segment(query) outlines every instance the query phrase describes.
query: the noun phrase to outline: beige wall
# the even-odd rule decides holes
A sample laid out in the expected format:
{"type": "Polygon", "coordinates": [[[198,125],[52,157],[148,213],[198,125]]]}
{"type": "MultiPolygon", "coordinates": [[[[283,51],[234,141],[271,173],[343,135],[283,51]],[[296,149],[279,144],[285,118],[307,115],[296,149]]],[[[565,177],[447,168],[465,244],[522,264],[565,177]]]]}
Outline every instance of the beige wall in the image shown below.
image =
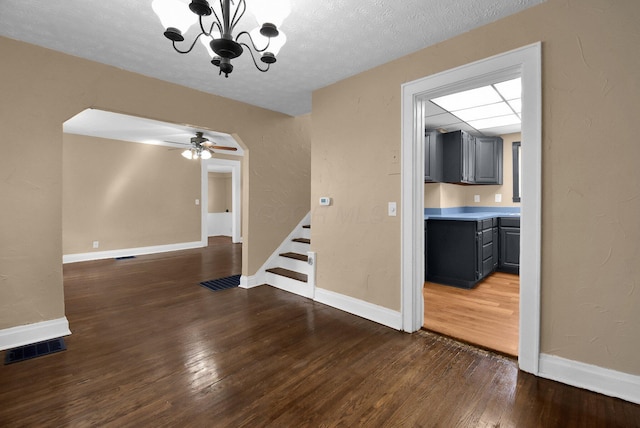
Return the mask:
{"type": "MultiPolygon", "coordinates": [[[[252,276],[309,209],[310,151],[310,115],[295,118],[242,103],[196,91],[118,69],[5,38],[0,38],[0,56],[2,60],[2,77],[0,84],[0,195],[2,202],[0,238],[0,329],[64,317],[64,297],[62,277],[63,141],[62,123],[85,108],[92,107],[169,122],[190,125],[232,134],[245,148],[243,175],[243,274],[252,276]],[[36,141],[37,150],[32,150],[36,141]]],[[[213,75],[215,85],[225,82],[213,75]]]]}
{"type": "Polygon", "coordinates": [[[390,169],[392,154],[400,150],[401,84],[542,40],[542,145],[542,194],[541,351],[574,360],[640,375],[640,293],[638,289],[640,250],[640,170],[637,166],[640,155],[634,112],[640,111],[640,56],[636,54],[640,41],[640,3],[634,0],[610,2],[597,0],[580,1],[550,0],[540,5],[314,92],[312,134],[312,202],[321,196],[333,196],[335,204],[327,209],[313,208],[312,250],[317,252],[317,286],[400,311],[400,217],[386,217],[387,201],[400,201],[400,177],[390,169]],[[350,217],[344,213],[359,213],[350,217]]]}
{"type": "Polygon", "coordinates": [[[222,173],[208,172],[208,213],[215,213],[232,212],[232,174],[228,173],[222,173]]]}
{"type": "Polygon", "coordinates": [[[458,185],[446,183],[425,183],[425,208],[446,208],[470,206],[479,206],[486,207],[490,206],[509,207],[519,207],[520,203],[513,203],[513,194],[512,143],[521,140],[521,133],[510,134],[502,135],[503,141],[503,185],[458,185]],[[495,202],[495,194],[501,194],[502,198],[502,202],[495,202]],[[480,196],[480,202],[475,202],[474,198],[475,194],[480,196]]]}
{"type": "Polygon", "coordinates": [[[195,200],[200,198],[200,164],[189,160],[164,147],[68,134],[63,134],[62,229],[63,254],[72,254],[200,241],[200,207],[195,205],[195,200]],[[99,241],[99,249],[92,249],[92,241],[99,241]]]}

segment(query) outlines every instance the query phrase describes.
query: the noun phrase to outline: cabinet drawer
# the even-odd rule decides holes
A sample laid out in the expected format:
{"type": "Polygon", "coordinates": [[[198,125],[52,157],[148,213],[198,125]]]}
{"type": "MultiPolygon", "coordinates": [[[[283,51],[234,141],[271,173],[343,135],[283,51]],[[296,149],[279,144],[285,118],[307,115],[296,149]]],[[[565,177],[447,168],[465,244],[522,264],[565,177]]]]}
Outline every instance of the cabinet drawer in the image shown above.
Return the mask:
{"type": "Polygon", "coordinates": [[[520,217],[515,216],[513,217],[501,217],[500,220],[500,226],[505,227],[520,227],[520,217]]]}
{"type": "Polygon", "coordinates": [[[495,218],[491,218],[489,219],[481,220],[481,227],[479,227],[483,230],[490,228],[491,228],[494,226],[494,222],[495,218]]]}
{"type": "Polygon", "coordinates": [[[487,259],[488,258],[493,257],[493,252],[495,243],[494,242],[490,242],[487,244],[482,246],[482,259],[483,261],[487,259]]]}
{"type": "Polygon", "coordinates": [[[493,230],[494,229],[491,228],[484,230],[481,233],[481,241],[483,246],[493,241],[493,230]]]}
{"type": "Polygon", "coordinates": [[[482,271],[482,277],[484,277],[488,275],[493,271],[494,267],[493,258],[491,257],[488,259],[483,261],[482,266],[483,266],[482,271]]]}

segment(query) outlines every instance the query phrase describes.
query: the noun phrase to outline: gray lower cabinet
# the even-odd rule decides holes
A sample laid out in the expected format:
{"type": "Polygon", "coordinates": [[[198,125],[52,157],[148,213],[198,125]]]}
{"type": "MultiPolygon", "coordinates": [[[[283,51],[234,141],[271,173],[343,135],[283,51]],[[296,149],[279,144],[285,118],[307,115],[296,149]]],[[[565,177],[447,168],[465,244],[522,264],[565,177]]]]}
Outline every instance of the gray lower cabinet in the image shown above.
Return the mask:
{"type": "Polygon", "coordinates": [[[500,252],[498,270],[505,272],[519,274],[520,248],[520,218],[506,217],[501,217],[499,220],[499,246],[500,252]]]}
{"type": "Polygon", "coordinates": [[[426,244],[426,280],[433,282],[465,288],[472,288],[480,281],[495,270],[497,263],[495,256],[497,254],[498,242],[494,239],[497,227],[497,218],[476,221],[469,221],[430,219],[426,221],[426,230],[425,234],[426,244]]]}
{"type": "Polygon", "coordinates": [[[424,182],[442,182],[442,146],[443,138],[440,132],[433,130],[427,130],[425,133],[425,144],[424,148],[425,160],[425,173],[424,182]]]}

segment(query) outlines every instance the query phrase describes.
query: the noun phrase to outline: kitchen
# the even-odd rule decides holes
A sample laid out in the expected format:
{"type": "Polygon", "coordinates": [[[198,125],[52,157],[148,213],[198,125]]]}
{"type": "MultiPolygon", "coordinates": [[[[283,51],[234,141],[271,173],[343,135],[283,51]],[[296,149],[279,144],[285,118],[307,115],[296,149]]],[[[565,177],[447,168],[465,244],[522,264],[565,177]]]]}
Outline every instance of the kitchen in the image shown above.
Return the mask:
{"type": "Polygon", "coordinates": [[[518,349],[519,300],[520,206],[520,79],[517,78],[447,96],[431,99],[425,103],[425,180],[424,189],[425,247],[424,328],[485,348],[516,357],[518,349]]]}

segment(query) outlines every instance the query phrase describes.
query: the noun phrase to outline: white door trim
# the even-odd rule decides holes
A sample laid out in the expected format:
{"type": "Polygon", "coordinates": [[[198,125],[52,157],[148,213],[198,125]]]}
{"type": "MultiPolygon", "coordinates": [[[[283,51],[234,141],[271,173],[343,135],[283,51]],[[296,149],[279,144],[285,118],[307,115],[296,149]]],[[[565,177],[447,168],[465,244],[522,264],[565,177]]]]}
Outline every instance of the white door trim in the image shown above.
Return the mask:
{"type": "Polygon", "coordinates": [[[211,159],[201,161],[201,240],[203,246],[207,246],[208,240],[207,226],[208,206],[208,172],[213,172],[220,167],[229,168],[232,174],[232,243],[242,243],[241,228],[241,162],[238,160],[232,160],[211,158],[211,159]]]}
{"type": "Polygon", "coordinates": [[[521,75],[522,81],[522,162],[521,181],[523,197],[521,205],[520,326],[518,363],[522,370],[535,374],[539,372],[540,338],[541,174],[541,42],[407,83],[402,86],[402,215],[402,267],[401,282],[402,320],[403,330],[410,332],[416,331],[422,326],[424,313],[422,291],[424,280],[424,224],[423,209],[424,205],[423,180],[424,173],[422,141],[424,133],[422,100],[496,82],[498,78],[521,75]]]}

